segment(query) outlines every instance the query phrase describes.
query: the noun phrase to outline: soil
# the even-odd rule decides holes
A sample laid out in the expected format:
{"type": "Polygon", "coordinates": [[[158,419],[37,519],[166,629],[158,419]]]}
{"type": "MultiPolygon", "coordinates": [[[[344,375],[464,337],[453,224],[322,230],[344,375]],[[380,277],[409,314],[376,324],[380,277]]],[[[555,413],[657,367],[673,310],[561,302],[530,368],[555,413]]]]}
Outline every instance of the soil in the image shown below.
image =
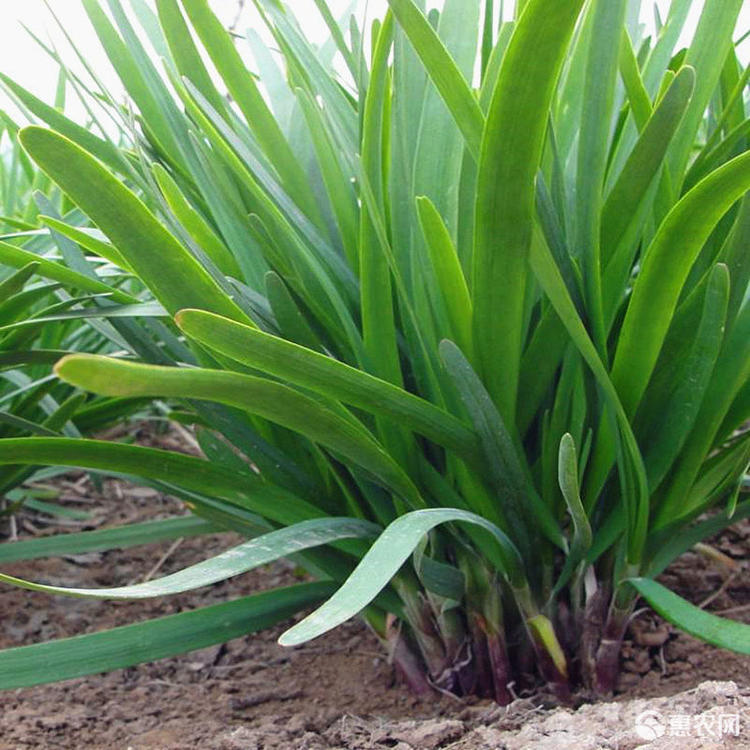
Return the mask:
{"type": "MultiPolygon", "coordinates": [[[[459,700],[440,695],[419,700],[397,681],[376,639],[358,622],[351,622],[313,642],[294,649],[281,648],[275,641],[288,624],[219,646],[144,665],[57,684],[0,693],[0,750],[39,748],[205,749],[227,750],[365,748],[484,750],[648,748],[750,747],[750,657],[714,649],[674,630],[646,609],[633,620],[624,648],[624,667],[614,702],[581,705],[577,710],[549,706],[542,695],[522,695],[507,708],[479,700],[459,700]],[[648,726],[638,735],[634,718],[646,710],[659,712],[663,734],[648,726]]],[[[4,586],[0,587],[0,649],[103,629],[215,603],[295,581],[292,565],[282,562],[194,592],[151,601],[105,602],[55,597],[4,586]]],[[[239,542],[232,533],[212,536],[64,558],[9,564],[2,569],[10,574],[72,586],[111,586],[135,582],[150,573],[163,576],[239,542]]],[[[661,579],[673,589],[711,610],[750,623],[750,523],[742,522],[712,541],[711,549],[685,554],[661,579]]],[[[179,502],[154,491],[107,479],[98,492],[85,475],[73,473],[56,482],[64,504],[93,514],[87,522],[64,522],[26,510],[19,518],[20,538],[154,519],[184,512],[179,502]]]]}

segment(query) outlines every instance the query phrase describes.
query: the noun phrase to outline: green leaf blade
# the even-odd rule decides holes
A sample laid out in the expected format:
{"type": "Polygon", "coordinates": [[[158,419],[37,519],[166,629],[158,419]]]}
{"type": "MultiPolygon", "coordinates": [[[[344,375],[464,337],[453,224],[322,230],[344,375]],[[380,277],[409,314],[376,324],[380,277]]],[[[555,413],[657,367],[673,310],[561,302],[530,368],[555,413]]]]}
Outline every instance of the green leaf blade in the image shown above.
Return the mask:
{"type": "Polygon", "coordinates": [[[699,183],[677,203],[664,220],[646,253],[628,308],[619,338],[612,371],[612,379],[627,412],[632,415],[646,387],[673,316],[682,288],[694,260],[713,228],[722,216],[750,187],[750,153],[745,153],[722,166],[699,183]]]}
{"type": "Polygon", "coordinates": [[[160,578],[120,587],[100,588],[77,588],[41,584],[0,573],[0,581],[30,590],[81,598],[122,600],[129,599],[143,599],[176,594],[216,583],[241,574],[265,564],[304,550],[343,539],[368,537],[377,534],[381,528],[369,522],[348,518],[326,518],[307,521],[265,534],[203,561],[160,578]]]}
{"type": "Polygon", "coordinates": [[[155,295],[171,313],[191,304],[249,322],[248,318],[218,286],[192,255],[160,224],[138,197],[116,179],[93,157],[71,141],[55,132],[31,125],[20,132],[19,138],[26,151],[47,173],[92,219],[109,238],[139,276],[153,290],[155,295]]]}
{"type": "Polygon", "coordinates": [[[661,616],[684,631],[713,645],[743,654],[750,654],[750,625],[719,617],[703,610],[690,603],[654,580],[643,578],[636,578],[628,580],[636,589],[661,616]]]}
{"type": "Polygon", "coordinates": [[[333,583],[319,582],[278,589],[216,605],[105,631],[0,651],[0,689],[13,689],[60,681],[130,666],[203,648],[270,627],[323,598],[333,590],[333,583]]]}
{"type": "Polygon", "coordinates": [[[474,345],[479,372],[504,418],[511,424],[515,413],[522,343],[524,332],[524,302],[527,280],[527,255],[531,243],[534,209],[534,179],[539,166],[554,88],[573,29],[583,4],[582,0],[561,0],[552,4],[544,0],[530,0],[516,26],[505,54],[490,105],[481,144],[475,213],[475,229],[472,272],[474,345]]]}
{"type": "Polygon", "coordinates": [[[477,525],[489,532],[498,543],[505,565],[503,572],[514,584],[523,585],[522,565],[517,550],[504,534],[487,520],[475,514],[455,509],[430,509],[413,512],[400,517],[388,526],[361,561],[350,577],[324,605],[282,635],[278,643],[287,646],[298,645],[319,636],[354,616],[376,597],[410,556],[424,535],[437,525],[453,521],[461,521],[477,525]]]}

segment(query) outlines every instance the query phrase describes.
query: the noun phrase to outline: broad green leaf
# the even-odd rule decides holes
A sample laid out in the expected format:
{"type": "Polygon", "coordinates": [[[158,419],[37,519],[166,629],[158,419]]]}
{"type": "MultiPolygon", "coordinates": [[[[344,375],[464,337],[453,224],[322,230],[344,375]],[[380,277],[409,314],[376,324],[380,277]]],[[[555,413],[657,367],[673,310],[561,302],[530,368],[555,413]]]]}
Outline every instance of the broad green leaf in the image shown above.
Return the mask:
{"type": "Polygon", "coordinates": [[[453,331],[460,348],[470,355],[472,350],[471,335],[472,304],[465,278],[456,250],[447,227],[432,201],[426,197],[417,197],[417,207],[420,224],[425,239],[441,293],[447,309],[453,331]]]}
{"type": "Polygon", "coordinates": [[[421,582],[427,590],[444,598],[459,602],[463,599],[466,588],[466,578],[463,571],[449,564],[434,559],[425,552],[428,537],[425,536],[415,550],[412,557],[415,571],[421,582]]]}
{"type": "MultiPolygon", "coordinates": [[[[565,327],[556,313],[552,310],[546,313],[535,328],[522,358],[520,371],[519,394],[517,410],[517,428],[520,436],[525,435],[533,419],[537,416],[540,406],[561,363],[568,344],[565,334],[565,327]]],[[[578,309],[571,298],[574,310],[578,309]]],[[[567,291],[568,287],[563,279],[567,291]]]]}
{"type": "MultiPolygon", "coordinates": [[[[98,278],[93,265],[87,258],[82,249],[74,242],[64,235],[58,232],[53,228],[49,228],[49,233],[60,253],[64,264],[72,270],[94,279],[98,278]]],[[[47,214],[54,218],[62,219],[62,217],[53,204],[45,195],[37,190],[34,194],[34,201],[40,214],[47,214]]]]}
{"type": "Polygon", "coordinates": [[[228,602],[105,631],[0,651],[0,689],[25,687],[68,679],[134,665],[203,648],[270,627],[325,597],[335,588],[331,582],[316,582],[273,590],[228,602]]]}
{"type": "Polygon", "coordinates": [[[684,186],[686,190],[692,188],[696,182],[704,177],[742,149],[750,130],[750,117],[738,125],[710,151],[702,152],[693,164],[686,176],[684,186]]]}
{"type": "Polygon", "coordinates": [[[296,90],[297,98],[308,127],[330,203],[333,211],[349,265],[353,270],[358,268],[358,213],[357,198],[352,182],[346,175],[345,169],[329,130],[325,125],[324,114],[314,100],[305,90],[300,88],[296,90]]]}
{"type": "Polygon", "coordinates": [[[87,250],[109,261],[127,271],[133,271],[119,252],[112,244],[101,239],[103,235],[97,230],[89,228],[75,227],[55,218],[40,213],[39,221],[80,245],[87,250]]]}
{"type": "MultiPolygon", "coordinates": [[[[391,277],[388,260],[382,252],[374,224],[373,208],[365,202],[360,213],[359,252],[360,303],[363,340],[367,370],[399,387],[403,385],[397,341],[391,277]]],[[[378,210],[382,204],[383,187],[382,182],[383,145],[388,74],[388,57],[392,46],[393,28],[392,16],[389,12],[380,30],[374,50],[370,82],[364,102],[361,165],[376,198],[378,210]]]]}
{"type": "Polygon", "coordinates": [[[657,487],[666,474],[688,437],[710,380],[722,344],[726,318],[730,281],[727,267],[718,263],[711,274],[706,291],[701,319],[691,348],[683,365],[676,374],[678,378],[677,383],[666,400],[662,397],[657,404],[648,399],[654,412],[650,419],[642,443],[646,467],[650,486],[657,487]]]}
{"type": "Polygon", "coordinates": [[[731,435],[738,426],[745,423],[750,417],[750,381],[739,390],[727,414],[718,434],[720,438],[731,435]]]}
{"type": "MultiPolygon", "coordinates": [[[[555,205],[555,200],[546,184],[542,171],[537,174],[535,200],[538,222],[534,229],[532,236],[532,242],[546,242],[564,279],[568,292],[576,305],[577,309],[583,313],[585,308],[583,298],[583,286],[579,265],[571,253],[565,230],[561,222],[560,215],[555,205]]],[[[538,323],[537,329],[543,329],[547,321],[538,323]]],[[[547,311],[545,317],[549,317],[551,312],[547,311]]]]}
{"type": "Polygon", "coordinates": [[[679,125],[692,93],[695,75],[691,68],[682,67],[647,122],[602,207],[601,230],[602,265],[604,269],[603,290],[605,305],[605,317],[610,320],[620,299],[625,279],[631,270],[632,256],[637,251],[637,241],[634,235],[642,229],[642,223],[648,207],[646,199],[654,179],[659,175],[667,149],[679,125]]]}
{"type": "Polygon", "coordinates": [[[157,13],[151,8],[147,0],[130,0],[130,4],[139,23],[158,56],[165,59],[169,57],[169,50],[160,27],[157,13]]]}
{"type": "Polygon", "coordinates": [[[505,420],[512,424],[515,414],[521,351],[524,334],[524,301],[527,279],[527,257],[532,235],[534,208],[534,179],[539,166],[554,89],[572,32],[584,0],[564,0],[551,4],[545,0],[530,0],[515,27],[504,57],[489,109],[482,139],[478,170],[472,279],[474,348],[479,373],[505,420]]]}
{"type": "MultiPolygon", "coordinates": [[[[201,189],[201,194],[218,230],[242,272],[241,278],[255,287],[259,285],[262,275],[268,268],[257,241],[248,232],[248,226],[254,216],[248,216],[242,195],[242,189],[225,169],[219,167],[216,157],[212,155],[213,149],[191,132],[190,136],[199,166],[194,173],[201,189]]],[[[192,103],[187,107],[192,119],[200,119],[201,115],[196,116],[192,109],[197,109],[192,103]]],[[[201,131],[211,139],[212,132],[200,121],[201,131]]],[[[220,284],[226,281],[223,274],[216,273],[215,278],[220,284]]],[[[184,93],[184,85],[175,82],[178,92],[184,93]]],[[[201,259],[202,264],[208,266],[208,258],[201,259]]],[[[187,87],[193,85],[186,80],[187,87]]],[[[189,95],[183,94],[186,101],[189,95]]]]}
{"type": "Polygon", "coordinates": [[[587,315],[594,342],[606,361],[606,336],[602,301],[601,278],[601,254],[600,239],[602,195],[608,159],[610,126],[618,67],[618,56],[627,4],[626,0],[593,0],[588,11],[591,15],[591,28],[584,84],[585,90],[577,152],[575,237],[577,252],[580,256],[587,315]]]}
{"type": "Polygon", "coordinates": [[[513,587],[523,591],[525,584],[522,563],[517,551],[510,540],[495,525],[478,515],[455,509],[428,509],[408,513],[393,521],[378,538],[347,580],[325,604],[283,634],[278,641],[283,646],[298,645],[321,635],[354,616],[370,603],[398,571],[417,546],[424,535],[440,524],[451,522],[463,522],[476,525],[489,533],[493,541],[497,543],[504,566],[500,573],[507,578],[513,587]]]}
{"type": "MultiPolygon", "coordinates": [[[[307,89],[308,94],[315,98],[319,96],[323,107],[331,113],[331,118],[341,130],[342,148],[350,152],[358,141],[358,118],[352,99],[331,73],[331,61],[326,59],[324,51],[319,50],[306,39],[300,26],[276,0],[256,0],[256,8],[263,4],[263,11],[268,15],[264,19],[285,57],[285,63],[295,81],[307,89]]],[[[331,44],[328,48],[332,54],[335,49],[331,44]]],[[[379,29],[380,21],[374,25],[379,29]]]]}
{"type": "Polygon", "coordinates": [[[416,488],[405,474],[363,427],[343,418],[295,390],[270,380],[217,370],[152,366],[95,355],[68,355],[56,365],[55,371],[64,380],[79,387],[109,396],[152,396],[207,400],[243,409],[296,432],[339,453],[377,476],[389,487],[417,506],[423,503],[416,488]]]}
{"type": "Polygon", "coordinates": [[[638,61],[626,28],[622,35],[619,53],[619,69],[626,91],[635,123],[639,132],[643,130],[652,113],[653,108],[651,100],[647,91],[638,66],[638,61]]]}
{"type": "Polygon", "coordinates": [[[290,87],[290,82],[284,71],[278,58],[259,34],[259,30],[251,27],[246,30],[246,39],[249,45],[258,70],[258,76],[268,96],[270,106],[279,125],[287,136],[291,138],[291,124],[296,108],[295,98],[290,87]]]}
{"type": "Polygon", "coordinates": [[[294,270],[300,274],[307,303],[321,318],[336,321],[326,326],[333,337],[341,330],[349,347],[359,356],[361,347],[360,335],[353,321],[347,300],[358,298],[356,281],[343,258],[327,245],[316,228],[291,200],[275,178],[229,127],[210,107],[196,90],[182,92],[191,115],[200,123],[203,131],[232,167],[237,177],[252,195],[264,230],[270,233],[268,247],[272,250],[276,244],[286,249],[285,255],[278,254],[272,259],[275,266],[282,269],[284,264],[296,261],[294,270]],[[200,102],[200,109],[190,97],[200,102]],[[298,233],[307,241],[302,243],[298,233]]]}
{"type": "MultiPolygon", "coordinates": [[[[147,133],[150,141],[164,156],[181,164],[184,154],[180,146],[180,139],[169,118],[164,98],[160,98],[144,72],[151,64],[136,36],[122,38],[100,4],[94,0],[82,0],[84,9],[109,60],[126,90],[136,105],[147,125],[147,133]]],[[[118,9],[121,14],[123,10],[110,1],[109,5],[119,26],[121,21],[117,17],[118,9]]]]}
{"type": "Polygon", "coordinates": [[[341,28],[335,19],[329,7],[327,0],[314,0],[317,9],[325,23],[331,36],[331,40],[335,43],[337,49],[343,58],[346,65],[352,77],[356,80],[358,76],[358,70],[352,52],[346,43],[341,28]]]}
{"type": "Polygon", "coordinates": [[[318,337],[312,329],[280,276],[273,271],[269,271],[265,276],[266,294],[270,306],[279,329],[284,338],[312,350],[320,350],[321,346],[318,337]]]}
{"type": "MultiPolygon", "coordinates": [[[[729,140],[733,140],[733,136],[747,127],[747,122],[744,118],[743,111],[738,105],[741,100],[742,94],[750,78],[750,66],[747,66],[737,81],[731,94],[728,98],[723,111],[714,126],[714,130],[706,140],[706,144],[690,166],[685,178],[685,184],[689,189],[696,181],[695,176],[702,177],[702,162],[711,161],[708,154],[715,155],[722,150],[717,147],[720,141],[723,145],[729,140]],[[726,133],[727,125],[731,119],[735,124],[729,133],[726,133]],[[738,117],[730,118],[731,113],[737,113],[738,117]],[[724,141],[721,141],[722,134],[726,134],[724,141]]],[[[709,169],[717,166],[713,164],[709,169]]],[[[731,52],[727,59],[729,62],[731,52]]],[[[724,98],[724,91],[721,98],[724,98]]]]}
{"type": "Polygon", "coordinates": [[[659,519],[662,523],[671,521],[684,514],[692,511],[696,502],[702,504],[704,497],[693,497],[693,485],[700,472],[704,462],[714,446],[718,431],[734,399],[750,378],[750,357],[747,352],[750,339],[750,305],[745,304],[741,309],[737,318],[724,337],[720,354],[714,368],[714,373],[707,388],[692,430],[679,455],[669,478],[669,486],[659,510],[659,519]]]}
{"type": "Polygon", "coordinates": [[[391,10],[419,56],[430,78],[446,104],[464,137],[467,147],[475,159],[479,158],[481,137],[484,126],[484,117],[477,100],[462,73],[427,19],[412,0],[388,0],[391,10]]]}
{"type": "Polygon", "coordinates": [[[161,225],[137,196],[115,178],[89,154],[62,135],[31,125],[20,132],[19,139],[29,154],[47,173],[92,219],[107,236],[146,285],[150,287],[159,301],[172,313],[191,304],[248,322],[248,318],[220,288],[187,250],[161,225]]]}
{"type": "Polygon", "coordinates": [[[34,114],[51,127],[76,143],[112,168],[122,171],[126,156],[110,143],[98,137],[87,128],[81,126],[72,121],[55,108],[43,102],[4,74],[0,72],[0,81],[34,114]]]}
{"type": "MultiPolygon", "coordinates": [[[[579,352],[590,368],[606,398],[606,402],[617,418],[617,425],[623,440],[622,462],[630,464],[635,474],[632,495],[624,494],[624,499],[629,515],[629,547],[631,562],[636,563],[641,555],[646,538],[649,509],[649,494],[645,466],[628,418],[611,378],[585,328],[566,289],[563,279],[548,249],[541,243],[534,243],[531,248],[530,265],[535,275],[579,352]]],[[[605,439],[604,459],[607,475],[614,459],[609,453],[608,439],[616,441],[611,428],[601,437],[602,431],[609,426],[602,418],[599,440],[605,439]]]]}
{"type": "Polygon", "coordinates": [[[677,190],[681,184],[685,169],[691,155],[697,132],[718,82],[725,59],[731,45],[731,36],[735,28],[744,0],[707,0],[704,4],[695,34],[683,62],[696,70],[696,81],[695,90],[681,127],[675,138],[668,157],[668,167],[672,183],[677,190]]]}
{"type": "Polygon", "coordinates": [[[643,67],[643,80],[650,97],[654,97],[673,56],[680,36],[694,4],[694,0],[674,0],[670,3],[668,16],[658,35],[658,38],[650,51],[643,67]]]}
{"type": "Polygon", "coordinates": [[[242,279],[242,274],[234,258],[222,241],[194,208],[188,203],[175,182],[164,168],[156,163],[153,168],[154,174],[164,197],[175,215],[185,229],[197,243],[224,273],[242,279]]]}
{"type": "Polygon", "coordinates": [[[0,283],[0,303],[4,303],[12,296],[21,291],[28,280],[38,271],[39,265],[39,261],[31,261],[20,268],[0,283]]]}
{"type": "Polygon", "coordinates": [[[747,431],[742,433],[731,442],[708,457],[704,462],[683,505],[679,510],[684,513],[684,518],[679,520],[685,520],[699,515],[701,511],[717,503],[726,503],[726,510],[731,518],[736,509],[740,490],[747,486],[746,478],[750,469],[750,435],[747,431]]]}
{"type": "MultiPolygon", "coordinates": [[[[464,138],[452,114],[435,86],[428,85],[424,92],[424,99],[419,117],[416,151],[413,155],[413,174],[412,195],[428,197],[432,201],[453,237],[457,230],[460,181],[463,161],[474,163],[467,152],[464,138]]],[[[466,82],[471,84],[477,60],[477,30],[480,20],[480,2],[468,3],[463,0],[447,0],[443,4],[436,29],[438,35],[466,82]]],[[[417,280],[421,268],[424,273],[424,282],[417,281],[414,288],[415,294],[424,283],[427,294],[435,286],[434,277],[429,271],[429,265],[423,262],[422,243],[416,243],[412,249],[417,280]]]]}
{"type": "Polygon", "coordinates": [[[200,310],[183,310],[176,317],[177,324],[187,335],[237,361],[348,404],[364,409],[374,414],[382,414],[407,423],[410,429],[472,460],[477,460],[479,454],[477,440],[473,432],[454,416],[424,400],[392,384],[331,358],[279,338],[200,310]]]}
{"type": "Polygon", "coordinates": [[[380,527],[367,521],[345,518],[326,518],[307,521],[268,533],[225,551],[209,559],[160,578],[125,586],[109,588],[74,588],[41,584],[0,573],[0,581],[31,590],[82,598],[109,599],[142,599],[179,593],[222,581],[283,557],[314,547],[342,539],[372,537],[380,531],[380,527]]]}
{"type": "Polygon", "coordinates": [[[483,450],[487,472],[499,504],[482,508],[483,515],[497,523],[502,516],[506,517],[514,539],[525,556],[531,556],[533,535],[528,532],[538,525],[546,537],[560,547],[564,546],[562,534],[548,508],[539,497],[528,475],[528,470],[523,463],[524,457],[519,452],[513,435],[507,427],[480,380],[463,354],[452,342],[445,340],[440,343],[441,358],[472,420],[483,450]]]}
{"type": "Polygon", "coordinates": [[[692,265],[704,243],[720,218],[750,187],[750,153],[746,153],[729,162],[704,179],[682,198],[669,213],[646,251],[621,330],[612,370],[612,380],[628,414],[633,414],[647,385],[674,313],[682,288],[692,265]]]}
{"type": "MultiPolygon", "coordinates": [[[[156,110],[150,111],[147,117],[142,109],[143,123],[149,138],[158,131],[157,137],[161,144],[170,149],[163,157],[169,163],[184,169],[193,166],[187,122],[181,117],[181,113],[156,64],[142,42],[141,37],[135,30],[120,0],[107,0],[108,7],[136,72],[141,78],[148,94],[155,104],[156,110]],[[170,142],[175,142],[176,149],[171,151],[170,142]]],[[[131,82],[121,77],[127,88],[131,82]]],[[[163,47],[161,33],[158,46],[163,47]]],[[[163,51],[157,54],[161,57],[166,57],[163,51]]],[[[99,37],[106,49],[105,40],[99,37]]]]}
{"type": "Polygon", "coordinates": [[[686,632],[713,645],[744,654],[750,654],[750,625],[717,616],[695,606],[654,580],[643,578],[635,578],[627,580],[664,619],[686,632]]]}
{"type": "MultiPolygon", "coordinates": [[[[64,309],[72,304],[68,299],[49,305],[50,297],[61,289],[61,284],[57,283],[49,284],[43,283],[38,285],[34,284],[20,292],[11,296],[0,303],[0,319],[8,322],[32,316],[36,311],[36,314],[43,314],[56,309],[64,309]],[[41,307],[42,302],[47,306],[41,307]]],[[[96,298],[96,295],[89,295],[78,298],[80,302],[96,298]]]]}
{"type": "Polygon", "coordinates": [[[309,190],[304,172],[293,154],[285,137],[262,96],[254,80],[245,66],[229,34],[211,10],[207,0],[182,0],[182,4],[191,23],[232,97],[236,101],[246,120],[269,160],[273,163],[290,195],[303,210],[314,220],[318,212],[309,190]]]}
{"type": "Polygon", "coordinates": [[[173,60],[180,75],[190,80],[203,94],[219,112],[224,112],[224,102],[215,87],[196,47],[187,25],[178,6],[177,0],[156,0],[156,7],[160,25],[173,60]]]}

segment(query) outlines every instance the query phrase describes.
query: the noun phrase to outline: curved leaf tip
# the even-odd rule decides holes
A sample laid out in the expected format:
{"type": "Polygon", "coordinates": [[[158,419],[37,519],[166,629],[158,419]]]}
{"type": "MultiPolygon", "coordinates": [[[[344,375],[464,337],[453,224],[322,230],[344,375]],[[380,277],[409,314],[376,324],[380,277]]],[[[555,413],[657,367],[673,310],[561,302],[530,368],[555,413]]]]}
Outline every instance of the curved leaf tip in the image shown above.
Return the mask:
{"type": "Polygon", "coordinates": [[[207,312],[196,308],[186,308],[178,310],[174,317],[174,323],[182,330],[185,324],[189,322],[190,318],[196,313],[207,312]]]}
{"type": "Polygon", "coordinates": [[[33,148],[35,138],[40,135],[45,138],[51,131],[50,129],[42,127],[38,125],[29,125],[19,130],[18,135],[18,140],[31,157],[30,147],[33,148]]]}
{"type": "Polygon", "coordinates": [[[75,353],[66,355],[56,362],[53,368],[54,373],[63,381],[75,387],[101,395],[111,397],[118,397],[124,394],[123,379],[131,371],[121,369],[124,364],[127,368],[128,361],[107,356],[84,353],[75,353]]]}

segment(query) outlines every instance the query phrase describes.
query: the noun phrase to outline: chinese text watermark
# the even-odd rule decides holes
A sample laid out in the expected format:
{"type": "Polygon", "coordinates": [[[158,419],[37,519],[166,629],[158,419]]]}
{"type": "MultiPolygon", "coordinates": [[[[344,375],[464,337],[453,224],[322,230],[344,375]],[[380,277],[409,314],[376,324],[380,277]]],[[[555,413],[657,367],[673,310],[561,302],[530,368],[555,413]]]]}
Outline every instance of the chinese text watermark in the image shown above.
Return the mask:
{"type": "Polygon", "coordinates": [[[647,740],[653,740],[663,737],[694,737],[710,739],[718,739],[731,736],[738,737],[741,731],[740,712],[710,713],[705,713],[695,716],[689,714],[675,713],[662,713],[655,710],[647,710],[640,713],[635,720],[635,732],[641,738],[647,740]]]}

